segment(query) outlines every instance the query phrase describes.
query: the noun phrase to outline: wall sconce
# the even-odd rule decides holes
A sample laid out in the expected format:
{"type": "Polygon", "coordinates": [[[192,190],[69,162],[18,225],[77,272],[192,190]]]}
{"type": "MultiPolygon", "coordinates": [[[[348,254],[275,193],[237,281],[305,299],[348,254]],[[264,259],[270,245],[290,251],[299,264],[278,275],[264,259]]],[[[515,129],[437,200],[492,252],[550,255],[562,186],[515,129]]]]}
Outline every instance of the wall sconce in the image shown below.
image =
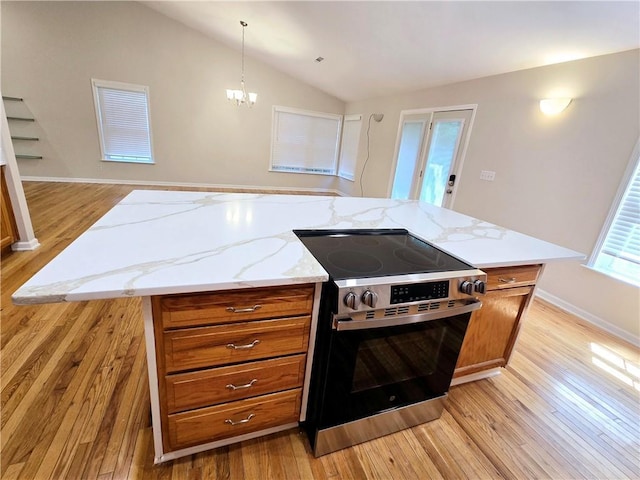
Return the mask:
{"type": "Polygon", "coordinates": [[[560,113],[567,108],[567,107],[571,102],[573,98],[551,98],[540,100],[540,111],[546,115],[556,115],[560,113]]]}

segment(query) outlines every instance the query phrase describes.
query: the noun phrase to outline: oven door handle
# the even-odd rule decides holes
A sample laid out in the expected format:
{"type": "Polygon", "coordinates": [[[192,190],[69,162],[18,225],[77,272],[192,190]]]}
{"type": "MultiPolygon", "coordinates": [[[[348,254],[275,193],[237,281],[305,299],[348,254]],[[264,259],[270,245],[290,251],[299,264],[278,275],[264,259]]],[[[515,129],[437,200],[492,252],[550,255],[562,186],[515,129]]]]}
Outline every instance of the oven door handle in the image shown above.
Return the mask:
{"type": "Polygon", "coordinates": [[[473,312],[482,306],[482,302],[476,301],[463,306],[409,315],[367,320],[333,320],[333,329],[339,331],[350,331],[399,326],[420,323],[473,312]]]}

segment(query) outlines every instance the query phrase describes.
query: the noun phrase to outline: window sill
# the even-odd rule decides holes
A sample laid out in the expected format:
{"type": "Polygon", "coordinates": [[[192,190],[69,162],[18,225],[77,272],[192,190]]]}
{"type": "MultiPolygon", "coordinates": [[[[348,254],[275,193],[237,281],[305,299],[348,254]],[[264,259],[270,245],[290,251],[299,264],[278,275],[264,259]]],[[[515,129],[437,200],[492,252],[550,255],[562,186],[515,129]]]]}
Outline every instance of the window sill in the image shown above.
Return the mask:
{"type": "Polygon", "coordinates": [[[101,161],[110,163],[123,164],[129,164],[150,165],[155,165],[155,161],[146,161],[124,160],[118,160],[108,159],[102,158],[101,161]]]}
{"type": "Polygon", "coordinates": [[[607,276],[609,278],[625,284],[632,287],[640,288],[640,281],[636,282],[630,279],[620,275],[616,275],[615,273],[599,269],[587,264],[582,264],[581,266],[588,269],[601,275],[607,276]]]}
{"type": "Polygon", "coordinates": [[[276,168],[270,167],[269,170],[270,172],[279,173],[305,174],[317,175],[332,176],[336,176],[336,174],[334,173],[322,171],[304,170],[300,169],[300,170],[289,169],[285,168],[276,168]]]}

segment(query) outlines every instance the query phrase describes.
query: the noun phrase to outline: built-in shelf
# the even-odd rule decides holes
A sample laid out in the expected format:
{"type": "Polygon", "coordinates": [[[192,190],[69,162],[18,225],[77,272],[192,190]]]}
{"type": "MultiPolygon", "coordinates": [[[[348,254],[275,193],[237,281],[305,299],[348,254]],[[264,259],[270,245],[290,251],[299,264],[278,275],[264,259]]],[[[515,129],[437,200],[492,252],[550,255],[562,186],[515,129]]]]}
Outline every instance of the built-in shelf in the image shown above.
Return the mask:
{"type": "Polygon", "coordinates": [[[40,139],[37,137],[19,136],[11,136],[11,139],[14,140],[33,141],[37,141],[40,139]]]}
{"type": "MultiPolygon", "coordinates": [[[[35,122],[35,118],[27,116],[25,115],[31,115],[31,112],[27,110],[28,111],[6,116],[8,121],[35,122]]],[[[39,137],[31,135],[11,135],[12,142],[19,141],[17,142],[26,141],[39,141],[39,137]]],[[[40,155],[16,153],[14,158],[18,159],[35,160],[44,158],[40,155]]],[[[2,96],[2,101],[23,102],[23,98],[10,96],[2,96]]],[[[31,134],[36,132],[27,132],[31,134]]]]}
{"type": "Polygon", "coordinates": [[[8,120],[12,120],[25,121],[34,122],[35,120],[34,118],[24,117],[20,117],[8,116],[7,118],[8,120]]]}

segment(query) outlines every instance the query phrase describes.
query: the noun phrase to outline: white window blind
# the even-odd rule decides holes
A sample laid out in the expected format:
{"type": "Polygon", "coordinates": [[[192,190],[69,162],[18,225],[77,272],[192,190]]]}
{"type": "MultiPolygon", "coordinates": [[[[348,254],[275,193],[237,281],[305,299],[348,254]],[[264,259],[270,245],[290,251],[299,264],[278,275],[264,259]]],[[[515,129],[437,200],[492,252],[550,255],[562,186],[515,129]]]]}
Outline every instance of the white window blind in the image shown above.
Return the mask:
{"type": "Polygon", "coordinates": [[[640,286],[640,141],[639,141],[628,167],[606,223],[588,265],[597,270],[630,283],[640,286]]]}
{"type": "Polygon", "coordinates": [[[360,136],[362,121],[362,115],[346,115],[344,119],[341,143],[340,152],[338,175],[343,178],[354,181],[360,136]]]}
{"type": "Polygon", "coordinates": [[[148,87],[117,82],[112,82],[93,79],[92,82],[102,157],[103,160],[109,161],[143,163],[153,163],[148,100],[148,87]]]}
{"type": "Polygon", "coordinates": [[[307,111],[274,106],[271,160],[271,170],[276,171],[336,175],[342,116],[338,115],[307,111]]]}

